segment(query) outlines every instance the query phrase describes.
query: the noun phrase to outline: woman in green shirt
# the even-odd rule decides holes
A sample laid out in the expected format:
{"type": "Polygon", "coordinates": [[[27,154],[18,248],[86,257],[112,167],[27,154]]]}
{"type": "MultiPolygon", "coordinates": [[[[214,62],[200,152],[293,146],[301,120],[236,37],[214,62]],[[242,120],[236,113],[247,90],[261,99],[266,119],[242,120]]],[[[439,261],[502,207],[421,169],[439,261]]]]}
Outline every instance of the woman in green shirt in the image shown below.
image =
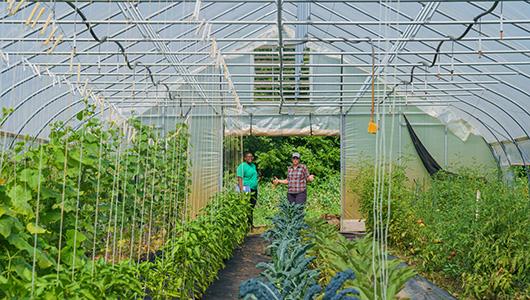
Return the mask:
{"type": "Polygon", "coordinates": [[[250,200],[251,206],[251,210],[249,216],[249,225],[252,229],[253,223],[253,210],[256,204],[258,195],[258,174],[256,165],[253,163],[254,157],[252,152],[246,152],[244,156],[244,161],[238,167],[236,173],[238,178],[238,182],[239,190],[245,192],[250,192],[251,194],[250,200]]]}

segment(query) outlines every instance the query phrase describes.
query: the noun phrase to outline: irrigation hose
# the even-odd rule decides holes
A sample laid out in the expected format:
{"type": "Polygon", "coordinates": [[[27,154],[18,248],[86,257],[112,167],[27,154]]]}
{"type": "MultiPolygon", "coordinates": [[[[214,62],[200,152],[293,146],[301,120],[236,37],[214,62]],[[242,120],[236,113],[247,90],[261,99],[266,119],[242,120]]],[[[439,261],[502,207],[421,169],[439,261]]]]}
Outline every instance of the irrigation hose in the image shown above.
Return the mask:
{"type": "Polygon", "coordinates": [[[368,125],[368,133],[372,134],[376,134],[378,129],[378,125],[374,122],[375,104],[375,49],[372,41],[370,38],[371,50],[372,61],[371,76],[371,106],[370,119],[368,125]]]}
{"type": "MultiPolygon", "coordinates": [[[[116,41],[112,41],[112,43],[116,44],[125,61],[127,66],[130,70],[134,70],[135,66],[139,65],[143,66],[148,73],[150,79],[153,85],[156,86],[160,85],[160,82],[155,82],[151,69],[147,66],[140,62],[136,62],[133,67],[133,65],[129,59],[124,46],[120,42],[116,41]]],[[[81,10],[74,4],[70,2],[66,1],[65,3],[73,9],[81,18],[88,30],[93,39],[99,43],[103,43],[107,41],[108,37],[106,36],[99,38],[96,34],[87,18],[81,10]]],[[[173,101],[173,97],[167,84],[163,84],[166,89],[168,93],[169,98],[173,101]]]]}
{"type": "MultiPolygon", "coordinates": [[[[493,12],[498,5],[501,0],[496,0],[493,4],[489,9],[481,13],[473,18],[473,22],[468,24],[464,32],[459,36],[455,38],[453,37],[449,37],[449,40],[443,40],[439,42],[436,48],[436,51],[431,62],[428,66],[430,68],[434,66],[439,55],[442,45],[447,41],[458,41],[464,38],[469,32],[473,26],[477,23],[479,19],[493,12]]],[[[412,83],[414,79],[414,71],[417,66],[413,66],[411,70],[410,80],[408,84],[412,83]]],[[[426,65],[425,61],[423,64],[426,65]]]]}

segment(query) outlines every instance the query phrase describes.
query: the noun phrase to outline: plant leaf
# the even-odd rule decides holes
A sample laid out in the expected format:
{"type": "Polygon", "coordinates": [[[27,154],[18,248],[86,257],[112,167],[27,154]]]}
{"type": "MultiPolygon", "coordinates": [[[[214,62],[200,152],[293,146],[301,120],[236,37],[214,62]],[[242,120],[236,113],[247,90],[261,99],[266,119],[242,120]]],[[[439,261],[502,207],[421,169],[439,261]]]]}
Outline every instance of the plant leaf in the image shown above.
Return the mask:
{"type": "Polygon", "coordinates": [[[14,211],[19,214],[28,216],[32,216],[33,212],[31,207],[28,202],[32,199],[31,192],[19,185],[16,185],[9,190],[8,195],[11,199],[14,211]]]}
{"type": "Polygon", "coordinates": [[[0,234],[1,234],[5,237],[3,238],[7,238],[10,236],[12,227],[14,223],[12,218],[8,217],[4,218],[1,218],[0,221],[0,234]]]}
{"type": "Polygon", "coordinates": [[[34,223],[29,223],[26,225],[26,229],[32,234],[42,234],[48,232],[45,229],[37,225],[34,225],[34,223]]]}
{"type": "Polygon", "coordinates": [[[9,243],[21,250],[26,250],[30,254],[33,248],[20,234],[11,234],[8,239],[9,243]]]}
{"type": "Polygon", "coordinates": [[[20,181],[25,182],[29,185],[28,186],[35,190],[37,189],[39,176],[38,172],[39,171],[27,168],[20,172],[19,176],[20,181]]]}

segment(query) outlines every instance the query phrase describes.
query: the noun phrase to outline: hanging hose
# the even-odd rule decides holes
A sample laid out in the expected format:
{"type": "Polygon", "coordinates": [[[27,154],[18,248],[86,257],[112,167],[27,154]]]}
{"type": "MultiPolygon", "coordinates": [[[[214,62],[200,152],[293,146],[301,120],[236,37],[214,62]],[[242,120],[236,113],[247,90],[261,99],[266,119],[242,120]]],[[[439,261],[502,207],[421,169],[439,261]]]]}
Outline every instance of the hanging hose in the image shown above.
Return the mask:
{"type": "MultiPolygon", "coordinates": [[[[436,51],[432,60],[428,68],[430,68],[434,66],[438,57],[440,53],[440,50],[445,41],[450,41],[454,41],[452,42],[458,41],[464,38],[469,32],[474,25],[477,24],[478,20],[483,17],[493,12],[498,5],[500,1],[498,0],[494,2],[494,3],[489,9],[485,11],[473,18],[473,22],[468,24],[467,27],[463,33],[459,36],[455,38],[453,37],[449,37],[449,40],[444,40],[440,41],[436,48],[436,51]]],[[[417,66],[413,66],[411,70],[410,80],[409,84],[413,83],[414,77],[414,71],[416,67],[417,66]]]]}
{"type": "Polygon", "coordinates": [[[378,125],[374,122],[375,104],[375,51],[373,43],[371,39],[370,38],[371,50],[372,63],[371,74],[371,104],[370,119],[368,125],[368,133],[372,134],[376,134],[378,129],[378,125]]]}
{"type": "MultiPolygon", "coordinates": [[[[118,41],[112,41],[112,43],[116,44],[120,52],[124,59],[127,66],[130,70],[134,70],[135,66],[139,65],[143,66],[146,71],[147,71],[151,81],[154,86],[160,85],[160,82],[155,82],[152,72],[149,67],[144,64],[140,62],[137,62],[133,65],[129,59],[128,55],[127,55],[125,47],[118,41]]],[[[99,38],[94,31],[92,26],[82,11],[74,4],[70,2],[66,1],[65,3],[73,9],[81,18],[88,30],[93,39],[99,43],[103,43],[107,41],[108,37],[106,36],[99,38]]],[[[170,100],[174,100],[172,96],[168,84],[163,84],[167,91],[169,96],[170,100]]]]}

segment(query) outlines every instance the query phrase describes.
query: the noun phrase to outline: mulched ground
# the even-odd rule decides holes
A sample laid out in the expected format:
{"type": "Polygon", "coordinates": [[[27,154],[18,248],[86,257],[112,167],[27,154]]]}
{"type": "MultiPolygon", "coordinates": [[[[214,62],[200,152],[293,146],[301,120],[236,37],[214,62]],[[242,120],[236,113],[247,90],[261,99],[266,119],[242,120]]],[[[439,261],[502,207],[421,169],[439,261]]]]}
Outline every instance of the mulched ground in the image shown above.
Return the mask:
{"type": "MultiPolygon", "coordinates": [[[[240,248],[236,249],[232,258],[226,262],[225,268],[219,272],[218,278],[207,290],[203,298],[205,300],[225,300],[238,299],[239,290],[239,286],[241,282],[251,278],[256,277],[260,274],[260,270],[256,268],[256,263],[270,261],[270,258],[264,254],[267,243],[261,236],[262,230],[258,229],[246,237],[244,242],[240,248]]],[[[404,288],[398,295],[398,299],[427,300],[436,300],[455,299],[451,295],[428,280],[420,276],[416,276],[407,282],[404,288]]],[[[358,236],[348,237],[354,238],[358,236]]]]}
{"type": "Polygon", "coordinates": [[[446,291],[438,287],[430,281],[418,275],[417,275],[406,283],[404,288],[398,296],[401,299],[426,300],[457,300],[453,296],[446,291]]]}
{"type": "Polygon", "coordinates": [[[214,282],[207,290],[203,298],[206,300],[223,300],[238,299],[239,287],[241,282],[259,275],[261,271],[255,267],[258,262],[265,262],[270,260],[269,256],[264,255],[265,248],[267,244],[262,238],[260,233],[253,233],[247,236],[243,244],[240,248],[236,249],[232,258],[226,262],[225,268],[219,272],[219,279],[214,282]]]}

